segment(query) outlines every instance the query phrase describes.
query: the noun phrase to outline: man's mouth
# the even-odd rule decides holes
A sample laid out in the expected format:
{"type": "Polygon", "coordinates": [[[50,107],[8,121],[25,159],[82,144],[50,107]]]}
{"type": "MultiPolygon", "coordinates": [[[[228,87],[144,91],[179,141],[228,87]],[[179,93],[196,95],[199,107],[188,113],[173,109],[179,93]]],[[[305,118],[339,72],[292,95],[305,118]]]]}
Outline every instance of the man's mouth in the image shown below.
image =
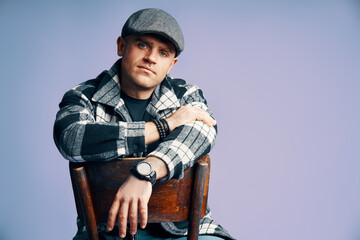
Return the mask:
{"type": "Polygon", "coordinates": [[[156,72],[150,68],[146,66],[141,65],[137,67],[140,67],[138,68],[144,69],[154,74],[156,74],[156,72]]]}

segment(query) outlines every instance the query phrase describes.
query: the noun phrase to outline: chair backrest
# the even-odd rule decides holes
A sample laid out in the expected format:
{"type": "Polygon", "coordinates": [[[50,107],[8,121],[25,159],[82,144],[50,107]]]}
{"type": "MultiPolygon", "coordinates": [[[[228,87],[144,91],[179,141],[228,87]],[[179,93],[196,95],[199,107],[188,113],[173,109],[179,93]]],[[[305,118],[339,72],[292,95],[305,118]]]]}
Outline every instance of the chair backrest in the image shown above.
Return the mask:
{"type": "MultiPolygon", "coordinates": [[[[197,239],[199,231],[199,220],[204,216],[206,211],[210,171],[210,159],[207,154],[197,162],[193,167],[186,170],[183,179],[172,179],[165,182],[158,182],[154,185],[151,197],[148,206],[148,222],[170,222],[189,221],[188,239],[197,239]]],[[[69,163],[70,171],[76,205],[79,218],[85,222],[89,235],[90,239],[98,239],[97,227],[97,223],[106,223],[110,207],[119,188],[126,179],[129,174],[131,167],[144,158],[125,158],[117,160],[106,162],[69,163]]]]}

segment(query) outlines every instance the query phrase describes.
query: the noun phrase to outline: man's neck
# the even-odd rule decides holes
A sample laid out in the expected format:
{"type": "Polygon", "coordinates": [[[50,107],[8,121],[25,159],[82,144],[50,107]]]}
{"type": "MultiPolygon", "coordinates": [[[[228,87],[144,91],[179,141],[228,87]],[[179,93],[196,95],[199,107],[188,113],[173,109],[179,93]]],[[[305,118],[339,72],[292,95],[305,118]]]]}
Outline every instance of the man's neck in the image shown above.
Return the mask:
{"type": "Polygon", "coordinates": [[[121,72],[120,77],[121,75],[120,79],[121,91],[125,93],[128,96],[137,99],[149,99],[154,91],[156,87],[155,87],[151,89],[141,88],[137,86],[130,80],[126,80],[126,78],[129,76],[125,76],[121,72]]]}
{"type": "Polygon", "coordinates": [[[147,91],[132,90],[128,88],[122,84],[121,83],[121,88],[122,92],[123,92],[128,96],[132,98],[137,99],[145,100],[150,98],[154,90],[155,89],[147,91]]]}

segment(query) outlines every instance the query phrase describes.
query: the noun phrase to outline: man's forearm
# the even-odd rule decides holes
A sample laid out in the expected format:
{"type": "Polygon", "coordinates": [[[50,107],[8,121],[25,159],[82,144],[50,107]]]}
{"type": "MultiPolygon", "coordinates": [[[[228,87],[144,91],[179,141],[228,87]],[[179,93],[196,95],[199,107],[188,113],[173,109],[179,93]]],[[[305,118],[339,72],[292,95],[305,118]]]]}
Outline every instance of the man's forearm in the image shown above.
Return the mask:
{"type": "Polygon", "coordinates": [[[156,126],[154,122],[146,122],[145,125],[145,145],[151,144],[152,143],[160,139],[160,136],[156,126]]]}

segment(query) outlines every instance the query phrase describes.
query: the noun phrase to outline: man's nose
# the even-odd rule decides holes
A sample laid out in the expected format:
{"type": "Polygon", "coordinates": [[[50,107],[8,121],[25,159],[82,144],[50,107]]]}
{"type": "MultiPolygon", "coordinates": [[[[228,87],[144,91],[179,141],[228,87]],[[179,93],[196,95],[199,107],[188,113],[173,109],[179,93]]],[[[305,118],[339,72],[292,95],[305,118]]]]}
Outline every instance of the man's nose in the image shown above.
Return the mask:
{"type": "Polygon", "coordinates": [[[150,63],[155,64],[156,64],[156,54],[154,50],[149,50],[146,54],[144,58],[144,59],[150,63]]]}

